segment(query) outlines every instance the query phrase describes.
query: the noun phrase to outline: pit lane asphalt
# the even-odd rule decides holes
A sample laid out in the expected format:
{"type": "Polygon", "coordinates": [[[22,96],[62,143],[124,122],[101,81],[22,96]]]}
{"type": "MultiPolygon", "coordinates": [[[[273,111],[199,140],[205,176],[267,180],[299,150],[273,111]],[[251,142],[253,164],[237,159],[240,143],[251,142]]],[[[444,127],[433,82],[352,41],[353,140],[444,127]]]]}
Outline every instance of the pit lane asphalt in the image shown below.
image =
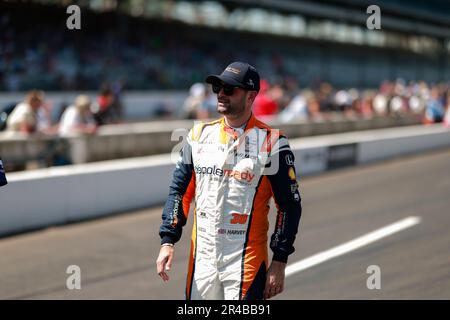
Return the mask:
{"type": "MultiPolygon", "coordinates": [[[[297,251],[290,257],[290,262],[298,261],[410,216],[419,216],[423,220],[419,224],[339,257],[293,275],[287,278],[285,291],[277,299],[450,299],[450,150],[440,150],[420,155],[404,157],[369,165],[338,170],[300,180],[304,212],[295,246],[297,251]],[[369,275],[366,271],[371,264],[381,268],[381,290],[368,290],[366,284],[369,275]]],[[[181,242],[176,245],[175,258],[168,283],[163,283],[156,274],[155,262],[159,248],[158,231],[162,206],[101,219],[60,226],[0,239],[0,299],[183,299],[192,220],[185,228],[181,242]],[[81,269],[81,290],[67,290],[66,285],[67,275],[66,270],[69,265],[78,265],[81,269]]],[[[275,213],[272,204],[270,233],[275,213]]]]}

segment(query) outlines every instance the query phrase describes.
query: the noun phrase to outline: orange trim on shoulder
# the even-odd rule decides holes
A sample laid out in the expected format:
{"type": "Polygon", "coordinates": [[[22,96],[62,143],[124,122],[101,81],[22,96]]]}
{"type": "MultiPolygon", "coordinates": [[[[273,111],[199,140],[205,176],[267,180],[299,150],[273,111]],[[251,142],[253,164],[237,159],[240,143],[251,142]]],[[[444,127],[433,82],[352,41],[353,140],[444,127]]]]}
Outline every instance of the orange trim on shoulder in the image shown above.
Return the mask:
{"type": "Polygon", "coordinates": [[[256,120],[255,126],[256,126],[259,128],[268,130],[270,132],[275,135],[276,138],[279,138],[279,136],[286,136],[285,132],[279,129],[274,128],[267,124],[257,119],[256,120]]]}
{"type": "Polygon", "coordinates": [[[255,118],[255,126],[262,129],[267,129],[268,131],[272,130],[272,127],[265,123],[255,118]]]}
{"type": "Polygon", "coordinates": [[[220,122],[219,141],[222,144],[227,144],[229,138],[226,132],[226,128],[227,126],[225,122],[225,118],[223,117],[220,122]]]}
{"type": "Polygon", "coordinates": [[[205,124],[203,123],[198,123],[200,124],[195,124],[192,129],[192,135],[191,137],[192,141],[198,141],[203,130],[205,124]]]}
{"type": "Polygon", "coordinates": [[[273,147],[281,136],[286,136],[282,130],[276,129],[273,128],[263,122],[257,119],[256,124],[258,128],[267,130],[267,134],[263,143],[261,150],[262,152],[266,152],[270,153],[272,149],[272,145],[273,147]]]}
{"type": "Polygon", "coordinates": [[[201,134],[206,126],[210,126],[221,122],[222,120],[222,118],[208,122],[195,124],[192,130],[192,140],[194,141],[198,141],[200,138],[201,134]]]}

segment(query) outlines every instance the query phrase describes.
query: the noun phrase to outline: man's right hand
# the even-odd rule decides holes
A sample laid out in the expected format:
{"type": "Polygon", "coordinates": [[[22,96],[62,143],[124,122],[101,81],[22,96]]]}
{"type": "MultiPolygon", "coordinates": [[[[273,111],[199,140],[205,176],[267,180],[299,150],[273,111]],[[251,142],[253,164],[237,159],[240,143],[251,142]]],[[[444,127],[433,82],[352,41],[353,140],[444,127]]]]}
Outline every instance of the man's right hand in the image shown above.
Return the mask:
{"type": "Polygon", "coordinates": [[[162,281],[168,281],[169,277],[166,271],[170,271],[171,268],[174,251],[174,247],[172,246],[162,246],[160,249],[159,255],[156,262],[158,275],[164,280],[162,281]]]}

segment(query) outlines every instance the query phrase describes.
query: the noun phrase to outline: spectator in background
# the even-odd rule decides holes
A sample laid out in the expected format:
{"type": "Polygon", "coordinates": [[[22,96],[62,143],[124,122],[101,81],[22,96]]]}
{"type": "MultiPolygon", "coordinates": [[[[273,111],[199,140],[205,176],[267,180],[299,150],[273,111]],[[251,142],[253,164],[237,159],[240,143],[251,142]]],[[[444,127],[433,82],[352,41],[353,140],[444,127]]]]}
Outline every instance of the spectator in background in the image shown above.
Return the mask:
{"type": "Polygon", "coordinates": [[[324,120],[323,113],[321,113],[320,109],[320,105],[319,101],[314,94],[310,94],[307,100],[309,115],[310,113],[310,118],[314,120],[324,120]]]}
{"type": "Polygon", "coordinates": [[[308,108],[307,99],[304,94],[300,93],[295,96],[281,113],[280,112],[279,118],[283,123],[287,123],[296,119],[303,119],[301,120],[307,119],[309,115],[308,112],[308,108]]]}
{"type": "Polygon", "coordinates": [[[189,96],[185,100],[183,104],[183,118],[190,119],[197,119],[198,113],[205,98],[206,90],[206,86],[202,83],[194,83],[189,90],[189,96]]]}
{"type": "Polygon", "coordinates": [[[89,97],[85,95],[79,95],[76,99],[73,105],[69,106],[63,113],[61,119],[59,127],[59,136],[66,136],[71,134],[76,133],[92,134],[96,132],[97,126],[95,121],[91,113],[90,109],[91,105],[91,101],[89,97]]]}
{"type": "Polygon", "coordinates": [[[206,85],[202,83],[195,83],[190,87],[189,95],[185,100],[183,104],[182,117],[188,119],[196,119],[203,120],[210,119],[218,115],[216,107],[217,103],[217,99],[215,95],[212,91],[210,85],[206,85]]]}
{"type": "Polygon", "coordinates": [[[45,128],[49,122],[44,119],[44,114],[38,112],[43,107],[44,97],[44,92],[37,90],[30,90],[26,96],[25,101],[17,105],[9,116],[7,122],[7,130],[11,132],[21,132],[29,134],[37,132],[41,128],[45,128]]]}
{"type": "Polygon", "coordinates": [[[423,122],[425,123],[423,124],[428,124],[442,122],[443,120],[445,111],[442,99],[439,94],[439,92],[437,88],[433,88],[431,91],[431,96],[429,100],[426,105],[426,108],[423,122]]]}
{"type": "Polygon", "coordinates": [[[319,89],[317,93],[317,98],[320,108],[320,112],[326,113],[331,111],[335,111],[335,107],[332,100],[333,98],[332,96],[333,88],[329,83],[325,82],[321,84],[320,83],[319,89]]]}
{"type": "Polygon", "coordinates": [[[351,109],[353,102],[352,98],[347,90],[340,90],[335,93],[333,103],[334,101],[335,108],[334,106],[334,110],[342,112],[351,109]]]}
{"type": "Polygon", "coordinates": [[[197,119],[202,120],[210,119],[218,116],[219,115],[217,111],[217,99],[216,95],[212,92],[212,88],[211,85],[206,85],[205,88],[205,93],[202,102],[201,102],[197,111],[197,119]]]}
{"type": "Polygon", "coordinates": [[[7,120],[9,116],[13,111],[17,104],[16,102],[11,102],[13,103],[9,103],[3,107],[0,111],[0,131],[2,131],[6,129],[7,124],[7,120]]]}
{"type": "MultiPolygon", "coordinates": [[[[271,89],[269,84],[267,80],[260,80],[260,91],[258,95],[255,99],[253,106],[253,112],[255,116],[263,121],[269,120],[275,116],[279,112],[279,108],[278,104],[271,94],[271,89]]],[[[277,96],[279,95],[277,87],[277,93],[276,91],[277,96]]]]}
{"type": "Polygon", "coordinates": [[[446,102],[446,112],[444,118],[444,124],[446,127],[450,127],[450,89],[447,93],[446,102]]]}
{"type": "Polygon", "coordinates": [[[373,108],[376,115],[381,116],[386,116],[388,113],[388,97],[382,92],[380,92],[376,94],[373,100],[373,108]]]}
{"type": "Polygon", "coordinates": [[[116,123],[120,122],[123,118],[124,113],[123,112],[123,105],[122,101],[121,96],[123,92],[125,84],[125,80],[119,80],[112,83],[111,90],[114,97],[112,107],[112,118],[114,123],[116,123]]]}
{"type": "Polygon", "coordinates": [[[101,92],[97,99],[97,103],[93,109],[93,114],[94,118],[98,125],[102,125],[113,122],[113,115],[114,109],[113,111],[114,106],[115,98],[110,86],[108,83],[103,83],[101,87],[101,92]]]}
{"type": "Polygon", "coordinates": [[[348,109],[348,108],[344,109],[345,115],[348,116],[353,116],[357,114],[362,116],[365,117],[371,117],[373,114],[373,107],[372,109],[374,94],[375,93],[368,91],[365,92],[360,94],[358,99],[357,97],[357,101],[356,105],[355,110],[348,109]]]}

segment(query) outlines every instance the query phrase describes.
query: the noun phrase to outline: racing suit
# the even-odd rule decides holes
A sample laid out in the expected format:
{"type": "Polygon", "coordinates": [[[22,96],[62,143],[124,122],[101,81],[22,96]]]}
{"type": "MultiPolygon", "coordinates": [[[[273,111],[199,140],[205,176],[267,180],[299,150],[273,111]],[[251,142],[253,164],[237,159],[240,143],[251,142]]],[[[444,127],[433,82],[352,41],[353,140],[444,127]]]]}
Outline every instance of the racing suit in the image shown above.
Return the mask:
{"type": "Polygon", "coordinates": [[[269,201],[273,195],[277,208],[277,214],[275,230],[271,238],[270,246],[273,252],[273,260],[287,263],[288,255],[295,251],[293,245],[295,239],[301,214],[301,202],[294,165],[294,156],[290,148],[286,137],[258,120],[252,115],[246,125],[244,133],[238,136],[233,128],[227,126],[224,118],[208,123],[197,124],[192,128],[180,153],[180,157],[175,168],[168,198],[162,214],[162,224],[160,228],[161,243],[174,243],[179,240],[189,212],[191,200],[195,197],[194,224],[192,233],[186,290],[186,299],[263,299],[268,263],[267,241],[269,201]]]}

